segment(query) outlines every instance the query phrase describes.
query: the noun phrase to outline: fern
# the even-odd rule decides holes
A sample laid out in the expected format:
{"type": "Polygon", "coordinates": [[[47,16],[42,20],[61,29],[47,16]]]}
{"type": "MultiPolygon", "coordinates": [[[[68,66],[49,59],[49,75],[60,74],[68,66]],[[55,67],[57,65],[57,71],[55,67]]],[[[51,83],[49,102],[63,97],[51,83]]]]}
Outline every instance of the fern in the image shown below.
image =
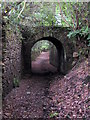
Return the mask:
{"type": "Polygon", "coordinates": [[[68,38],[76,37],[78,35],[82,37],[87,38],[88,42],[88,46],[90,46],[90,28],[87,27],[89,26],[85,26],[80,29],[81,30],[70,31],[68,35],[67,34],[68,38]]]}
{"type": "Polygon", "coordinates": [[[69,34],[67,35],[69,38],[74,37],[81,32],[78,30],[74,31],[69,32],[69,34]]]}

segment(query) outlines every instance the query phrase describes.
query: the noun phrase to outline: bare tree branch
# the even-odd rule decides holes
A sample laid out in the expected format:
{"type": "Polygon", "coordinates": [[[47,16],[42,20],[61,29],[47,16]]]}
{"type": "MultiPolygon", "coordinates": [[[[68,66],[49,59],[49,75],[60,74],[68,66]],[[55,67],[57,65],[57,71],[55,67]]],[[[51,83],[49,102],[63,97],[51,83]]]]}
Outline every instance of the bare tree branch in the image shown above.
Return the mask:
{"type": "Polygon", "coordinates": [[[24,5],[18,16],[18,19],[22,13],[23,12],[25,8],[26,2],[24,0],[24,5]]]}
{"type": "Polygon", "coordinates": [[[64,22],[71,28],[73,27],[71,26],[70,25],[66,20],[63,15],[62,11],[59,0],[58,1],[58,2],[60,9],[61,16],[64,22]]]}

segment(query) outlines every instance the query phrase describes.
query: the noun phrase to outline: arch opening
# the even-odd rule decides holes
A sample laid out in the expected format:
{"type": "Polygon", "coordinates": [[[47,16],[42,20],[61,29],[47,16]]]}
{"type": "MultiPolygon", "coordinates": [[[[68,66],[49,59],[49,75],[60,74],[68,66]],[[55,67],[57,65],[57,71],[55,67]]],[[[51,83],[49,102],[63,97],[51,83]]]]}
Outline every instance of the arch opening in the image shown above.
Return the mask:
{"type": "Polygon", "coordinates": [[[40,39],[35,41],[32,45],[31,48],[31,58],[30,65],[31,69],[30,67],[31,71],[32,72],[33,72],[32,57],[32,49],[35,45],[36,44],[41,41],[44,40],[42,41],[47,41],[51,44],[52,48],[48,49],[50,50],[48,55],[48,53],[47,52],[48,56],[46,55],[47,54],[43,52],[43,56],[44,54],[48,57],[49,57],[49,63],[57,69],[55,70],[59,73],[64,73],[65,67],[64,51],[64,49],[62,43],[60,41],[53,37],[44,37],[40,39]]]}
{"type": "Polygon", "coordinates": [[[22,48],[22,75],[25,74],[31,74],[32,72],[32,67],[31,52],[32,48],[35,44],[36,43],[42,40],[46,40],[50,42],[56,47],[57,53],[55,53],[57,57],[56,58],[53,54],[53,48],[52,51],[51,55],[52,53],[51,57],[52,56],[50,60],[51,63],[55,65],[54,66],[56,65],[57,70],[59,74],[65,73],[63,74],[67,73],[66,72],[65,68],[66,70],[66,64],[65,57],[64,48],[61,42],[59,42],[61,41],[55,38],[56,37],[52,37],[48,36],[50,37],[43,37],[39,39],[36,38],[31,41],[25,41],[27,42],[23,41],[22,48]],[[54,59],[56,61],[51,61],[54,59]],[[57,61],[58,64],[56,64],[57,61]]]}
{"type": "Polygon", "coordinates": [[[31,69],[33,74],[49,74],[54,73],[52,74],[57,73],[57,63],[59,63],[55,61],[55,57],[57,61],[57,56],[55,56],[55,53],[57,53],[57,50],[54,44],[51,42],[47,40],[41,40],[37,42],[36,42],[32,48],[31,51],[31,69]],[[52,58],[51,60],[53,54],[54,57],[52,62],[52,58]],[[52,53],[52,50],[54,50],[54,53],[52,53]],[[56,62],[56,66],[55,64],[56,62]]]}

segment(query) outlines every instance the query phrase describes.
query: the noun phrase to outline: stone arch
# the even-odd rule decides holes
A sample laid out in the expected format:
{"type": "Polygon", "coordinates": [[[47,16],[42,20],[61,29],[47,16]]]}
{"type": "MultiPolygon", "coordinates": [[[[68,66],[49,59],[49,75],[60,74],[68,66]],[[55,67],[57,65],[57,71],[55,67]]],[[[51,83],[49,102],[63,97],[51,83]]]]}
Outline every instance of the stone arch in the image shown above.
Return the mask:
{"type": "Polygon", "coordinates": [[[60,57],[59,60],[60,63],[58,68],[59,72],[61,72],[65,73],[69,70],[71,69],[72,65],[73,57],[73,53],[75,50],[73,42],[69,39],[68,38],[67,36],[68,32],[67,28],[57,27],[37,27],[33,28],[32,27],[33,31],[32,33],[31,28],[27,27],[22,31],[22,35],[24,39],[23,42],[22,46],[22,50],[23,56],[22,55],[23,61],[23,63],[22,61],[24,67],[23,68],[24,71],[30,73],[31,71],[31,49],[32,47],[37,41],[42,40],[42,39],[51,41],[56,47],[59,52],[58,51],[59,55],[58,56],[60,57]],[[62,49],[62,50],[60,49],[61,47],[62,49]],[[64,62],[61,62],[62,61],[64,62]]]}
{"type": "MultiPolygon", "coordinates": [[[[57,68],[59,73],[63,73],[65,70],[65,61],[64,52],[64,48],[61,42],[54,37],[49,37],[51,36],[47,37],[43,37],[39,39],[33,41],[31,45],[30,43],[28,54],[27,52],[28,56],[28,60],[27,58],[25,62],[26,63],[28,64],[26,69],[25,72],[27,70],[28,73],[32,72],[31,71],[31,50],[35,43],[37,43],[39,41],[43,40],[47,40],[53,43],[55,46],[57,50],[58,55],[57,53],[58,61],[58,67],[57,68]]],[[[28,50],[28,47],[29,43],[28,43],[27,48],[28,50]]]]}

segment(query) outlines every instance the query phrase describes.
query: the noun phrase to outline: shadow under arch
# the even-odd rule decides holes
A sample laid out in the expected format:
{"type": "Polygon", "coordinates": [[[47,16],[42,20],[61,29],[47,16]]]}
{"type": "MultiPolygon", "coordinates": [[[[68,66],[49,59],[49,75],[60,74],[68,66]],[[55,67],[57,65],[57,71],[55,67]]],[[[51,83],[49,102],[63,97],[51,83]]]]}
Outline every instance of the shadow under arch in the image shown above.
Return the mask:
{"type": "MultiPolygon", "coordinates": [[[[57,50],[57,60],[58,64],[57,69],[58,73],[63,74],[65,74],[65,57],[64,48],[62,44],[59,40],[54,37],[49,37],[51,36],[47,37],[43,37],[37,40],[32,43],[31,48],[31,50],[33,46],[38,42],[42,40],[46,40],[51,42],[52,44],[53,42],[53,46],[54,44],[57,50]]],[[[30,67],[32,73],[31,65],[31,63],[30,61],[30,67]]],[[[31,57],[31,55],[29,56],[31,57]]],[[[31,59],[32,58],[30,58],[30,59],[31,59]]]]}

